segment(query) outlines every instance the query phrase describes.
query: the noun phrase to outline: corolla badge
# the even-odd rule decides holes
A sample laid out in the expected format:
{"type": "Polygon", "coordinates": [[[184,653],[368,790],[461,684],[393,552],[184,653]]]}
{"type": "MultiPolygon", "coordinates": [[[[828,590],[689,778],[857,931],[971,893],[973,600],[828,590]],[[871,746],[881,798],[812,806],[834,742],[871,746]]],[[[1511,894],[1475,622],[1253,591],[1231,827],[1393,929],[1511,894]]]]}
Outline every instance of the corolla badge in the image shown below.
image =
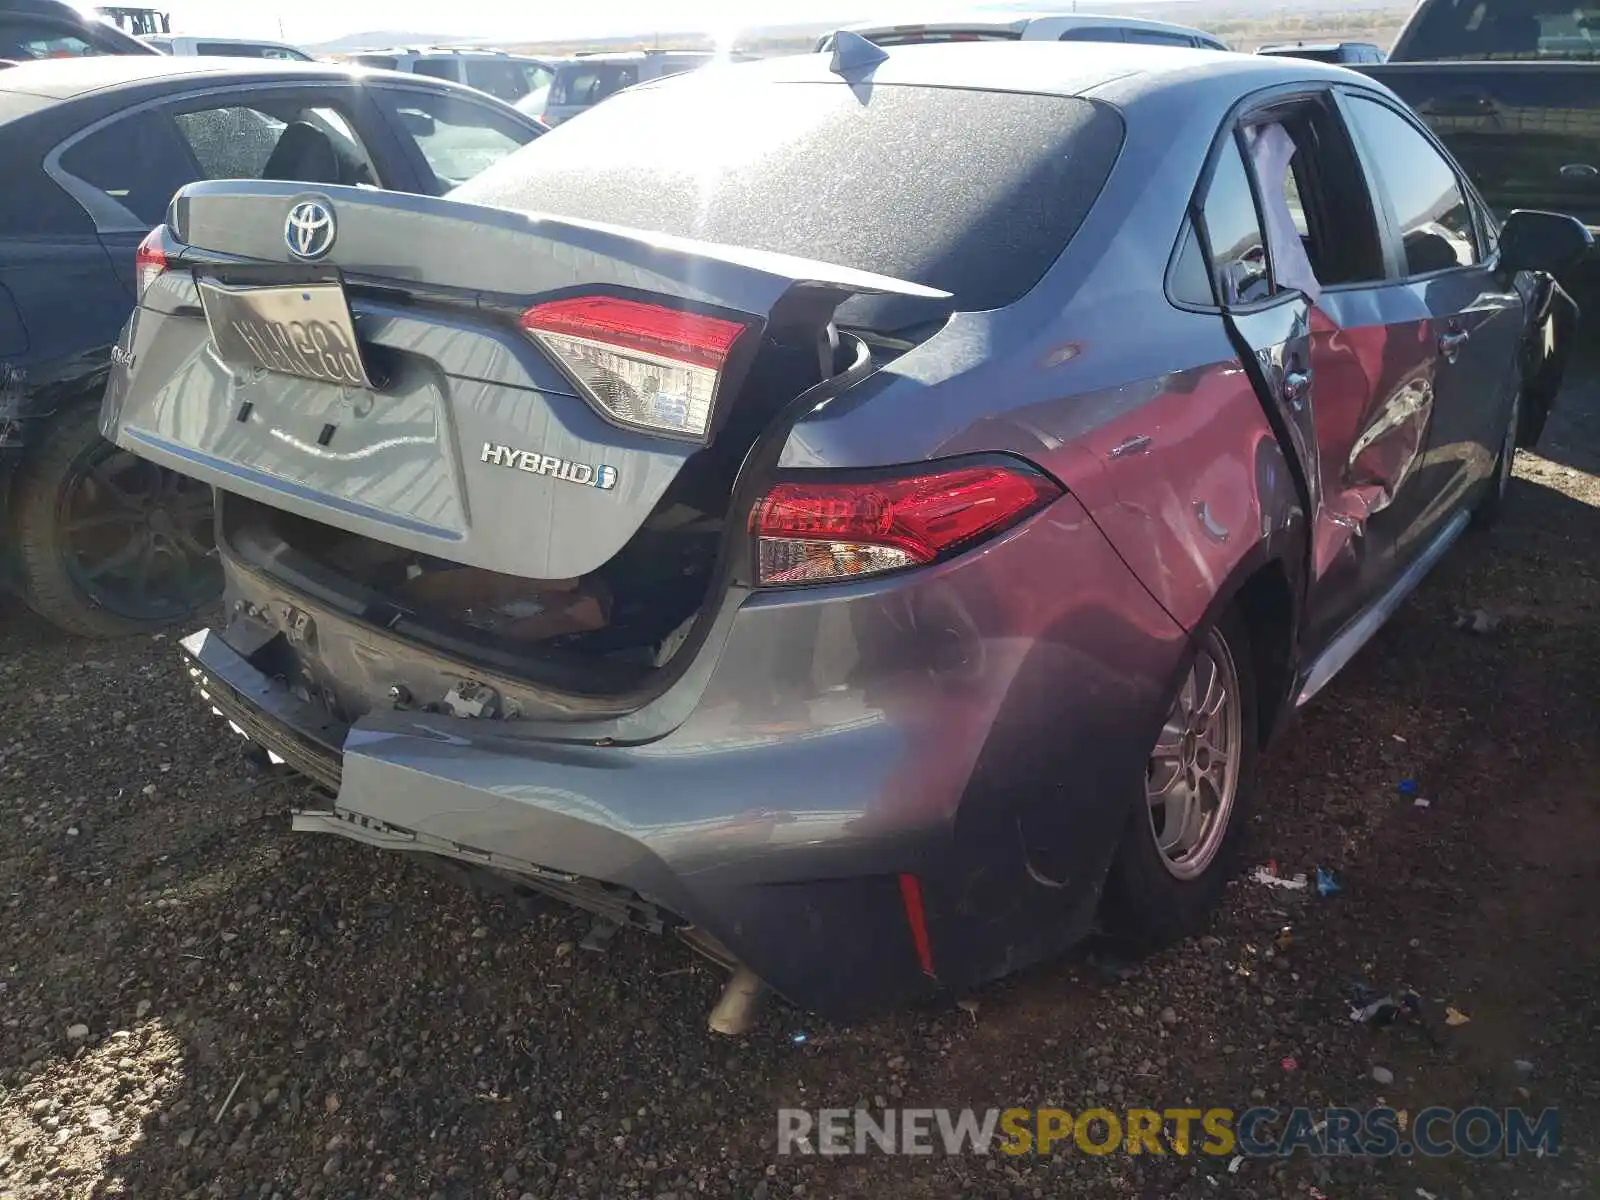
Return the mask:
{"type": "Polygon", "coordinates": [[[332,248],[336,233],[336,224],[331,204],[314,198],[296,202],[289,211],[285,226],[285,240],[291,254],[302,260],[313,260],[325,256],[332,248]]]}

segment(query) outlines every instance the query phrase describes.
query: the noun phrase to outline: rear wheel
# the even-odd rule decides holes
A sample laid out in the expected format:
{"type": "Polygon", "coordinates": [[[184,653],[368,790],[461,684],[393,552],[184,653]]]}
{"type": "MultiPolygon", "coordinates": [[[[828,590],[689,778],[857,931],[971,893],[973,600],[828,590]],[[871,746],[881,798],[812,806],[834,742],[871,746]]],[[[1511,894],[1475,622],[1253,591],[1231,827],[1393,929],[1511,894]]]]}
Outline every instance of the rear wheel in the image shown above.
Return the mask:
{"type": "Polygon", "coordinates": [[[1241,617],[1233,609],[1198,638],[1194,660],[1179,687],[1147,763],[1142,803],[1129,820],[1108,881],[1102,913],[1107,929],[1137,949],[1153,949],[1203,929],[1233,869],[1254,783],[1257,749],[1257,702],[1250,641],[1241,617]]]}
{"type": "Polygon", "coordinates": [[[211,527],[213,504],[209,487],[133,456],[100,437],[95,405],[83,404],[68,410],[46,430],[41,443],[31,448],[18,490],[17,540],[28,604],[43,617],[69,632],[96,637],[116,636],[164,626],[190,615],[220,594],[221,578],[211,527]]]}

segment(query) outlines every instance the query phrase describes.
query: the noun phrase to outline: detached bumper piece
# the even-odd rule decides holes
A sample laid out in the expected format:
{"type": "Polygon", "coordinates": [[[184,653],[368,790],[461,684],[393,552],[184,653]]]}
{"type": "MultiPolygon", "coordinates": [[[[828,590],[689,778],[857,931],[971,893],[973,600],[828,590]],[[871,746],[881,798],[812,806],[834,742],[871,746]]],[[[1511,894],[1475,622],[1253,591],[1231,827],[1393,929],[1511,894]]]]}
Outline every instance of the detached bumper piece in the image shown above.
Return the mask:
{"type": "MultiPolygon", "coordinates": [[[[273,762],[287,765],[336,797],[342,780],[342,748],[349,727],[330,718],[324,710],[292,694],[283,684],[267,680],[255,666],[210,630],[201,630],[179,643],[201,698],[238,733],[267,752],[273,762]]],[[[334,834],[381,849],[438,855],[509,879],[516,884],[584,910],[612,924],[660,934],[678,920],[633,890],[411,830],[342,808],[330,797],[326,805],[292,811],[293,831],[334,834]]]]}
{"type": "Polygon", "coordinates": [[[341,748],[348,729],[315,706],[293,695],[286,687],[266,680],[249,662],[211,630],[202,630],[179,642],[200,697],[237,732],[332,793],[339,791],[341,775],[341,748]]]}

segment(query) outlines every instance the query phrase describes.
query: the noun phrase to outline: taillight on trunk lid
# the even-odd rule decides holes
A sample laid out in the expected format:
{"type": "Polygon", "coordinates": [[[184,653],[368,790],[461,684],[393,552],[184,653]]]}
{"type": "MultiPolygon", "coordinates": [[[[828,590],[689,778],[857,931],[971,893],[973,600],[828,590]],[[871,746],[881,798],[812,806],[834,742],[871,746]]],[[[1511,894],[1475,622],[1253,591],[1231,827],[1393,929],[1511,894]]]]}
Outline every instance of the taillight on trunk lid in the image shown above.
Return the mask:
{"type": "Polygon", "coordinates": [[[847,580],[933,562],[1007,529],[1063,494],[1055,481],[1022,464],[987,463],[938,467],[932,464],[913,474],[862,481],[830,479],[779,482],[753,507],[749,528],[757,537],[758,581],[765,585],[786,585],[847,580]]]}
{"type": "Polygon", "coordinates": [[[141,302],[152,283],[167,270],[168,262],[163,243],[159,226],[144,238],[137,250],[136,257],[136,300],[141,302]]]}
{"type": "Polygon", "coordinates": [[[527,309],[520,318],[520,327],[545,348],[586,396],[621,425],[704,441],[708,438],[722,376],[735,344],[749,327],[741,322],[618,297],[596,296],[553,300],[527,309]]]}

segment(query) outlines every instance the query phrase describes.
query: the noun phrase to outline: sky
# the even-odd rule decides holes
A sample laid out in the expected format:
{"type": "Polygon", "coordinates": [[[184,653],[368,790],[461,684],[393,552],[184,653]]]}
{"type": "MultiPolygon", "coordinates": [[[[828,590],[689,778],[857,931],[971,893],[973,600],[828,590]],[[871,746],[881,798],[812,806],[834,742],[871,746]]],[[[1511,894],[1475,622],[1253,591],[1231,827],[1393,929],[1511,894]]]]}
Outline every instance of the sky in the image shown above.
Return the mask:
{"type": "Polygon", "coordinates": [[[657,28],[702,30],[711,33],[789,22],[890,18],[923,6],[898,0],[647,0],[595,0],[518,3],[513,0],[284,0],[164,0],[136,0],[171,12],[174,32],[248,36],[278,36],[281,19],[283,36],[290,41],[317,42],[356,32],[385,29],[443,33],[463,37],[503,37],[509,40],[557,39],[647,32],[657,28]]]}

